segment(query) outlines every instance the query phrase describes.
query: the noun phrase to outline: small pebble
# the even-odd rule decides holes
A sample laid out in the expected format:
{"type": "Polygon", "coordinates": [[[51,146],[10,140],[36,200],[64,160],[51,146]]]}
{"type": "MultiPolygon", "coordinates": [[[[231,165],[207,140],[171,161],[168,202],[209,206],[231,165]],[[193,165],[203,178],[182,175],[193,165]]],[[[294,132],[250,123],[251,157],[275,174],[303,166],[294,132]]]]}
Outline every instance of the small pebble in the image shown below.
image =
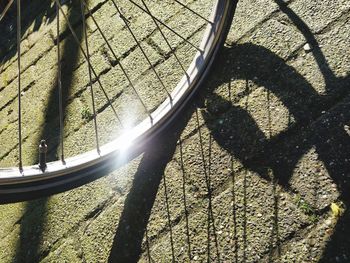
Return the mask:
{"type": "Polygon", "coordinates": [[[332,225],[332,221],[333,220],[329,219],[325,221],[325,225],[327,226],[331,226],[332,225]]]}
{"type": "Polygon", "coordinates": [[[303,48],[305,50],[303,51],[310,52],[312,50],[312,46],[308,43],[306,43],[303,48]]]}

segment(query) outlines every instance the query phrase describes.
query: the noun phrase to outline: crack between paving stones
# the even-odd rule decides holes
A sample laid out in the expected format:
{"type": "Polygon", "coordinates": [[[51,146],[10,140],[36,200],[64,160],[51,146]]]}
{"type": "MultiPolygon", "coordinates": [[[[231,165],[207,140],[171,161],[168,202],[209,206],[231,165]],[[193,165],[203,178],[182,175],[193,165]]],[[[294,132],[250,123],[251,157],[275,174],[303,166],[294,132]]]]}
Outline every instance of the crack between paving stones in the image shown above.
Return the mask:
{"type": "MultiPolygon", "coordinates": [[[[0,160],[2,160],[7,157],[10,153],[16,149],[17,149],[17,148],[19,144],[18,143],[8,151],[1,156],[0,155],[0,160]]],[[[25,136],[22,140],[22,143],[26,141],[28,139],[29,135],[25,136]]]]}
{"type": "MultiPolygon", "coordinates": [[[[305,239],[310,232],[311,231],[318,227],[317,223],[305,223],[297,230],[290,233],[284,241],[279,247],[274,247],[272,252],[268,251],[262,255],[262,260],[266,260],[269,256],[270,258],[270,253],[272,253],[272,258],[277,260],[278,256],[278,249],[282,250],[281,251],[281,255],[284,252],[288,251],[291,242],[292,243],[301,240],[305,239]]],[[[328,211],[326,210],[319,215],[322,217],[318,222],[323,221],[325,221],[331,218],[331,216],[327,217],[328,211]]]]}
{"type": "MultiPolygon", "coordinates": [[[[0,106],[0,111],[2,111],[8,107],[15,101],[18,96],[16,94],[16,96],[11,98],[8,102],[1,107],[0,106]]],[[[23,88],[21,92],[27,92],[33,85],[34,87],[35,81],[30,82],[25,88],[23,88]]]]}
{"type": "MultiPolygon", "coordinates": [[[[71,236],[76,236],[76,234],[77,230],[81,227],[84,222],[86,223],[84,232],[85,234],[86,229],[91,223],[96,218],[107,208],[111,206],[115,203],[115,199],[116,195],[114,194],[113,194],[105,200],[98,204],[92,211],[96,211],[97,212],[93,215],[92,216],[91,212],[83,218],[77,222],[60,237],[58,237],[52,244],[51,243],[49,248],[43,250],[39,258],[39,261],[43,260],[46,257],[51,253],[57,250],[60,246],[64,244],[65,240],[66,239],[67,239],[71,236]]],[[[82,249],[83,254],[84,254],[84,250],[82,249]]]]}
{"type": "MultiPolygon", "coordinates": [[[[251,38],[254,31],[258,30],[261,25],[265,23],[269,20],[275,18],[284,13],[277,6],[277,9],[276,9],[269,14],[271,15],[266,16],[253,27],[235,41],[234,40],[234,44],[246,43],[247,39],[251,38]]],[[[322,28],[312,33],[316,35],[317,35],[325,33],[329,31],[332,27],[333,26],[343,22],[345,22],[341,20],[344,18],[345,21],[345,18],[349,15],[350,8],[345,10],[344,10],[340,15],[336,17],[329,23],[322,28]]],[[[289,26],[291,26],[298,31],[299,31],[292,21],[291,22],[289,18],[284,22],[287,22],[289,26]]],[[[306,42],[304,42],[302,46],[297,47],[291,54],[293,54],[300,50],[306,42]]],[[[289,2],[287,6],[288,6],[297,0],[293,0],[289,2]]],[[[286,61],[288,61],[291,56],[294,56],[292,55],[291,55],[287,57],[286,61]]],[[[227,42],[229,43],[226,42],[230,47],[233,43],[227,42]]]]}

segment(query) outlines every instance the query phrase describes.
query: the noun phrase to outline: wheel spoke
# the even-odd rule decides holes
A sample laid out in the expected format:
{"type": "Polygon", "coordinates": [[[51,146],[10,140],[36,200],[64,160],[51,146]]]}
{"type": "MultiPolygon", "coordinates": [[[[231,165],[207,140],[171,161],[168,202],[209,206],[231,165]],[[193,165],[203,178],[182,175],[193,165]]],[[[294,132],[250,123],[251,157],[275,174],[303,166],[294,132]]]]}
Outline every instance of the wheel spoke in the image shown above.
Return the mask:
{"type": "Polygon", "coordinates": [[[172,100],[172,98],[170,94],[166,88],[162,80],[159,75],[155,69],[154,65],[153,65],[145,52],[136,36],[130,27],[127,20],[122,13],[120,9],[117,5],[115,1],[116,0],[111,0],[117,11],[120,16],[124,22],[128,30],[132,36],[137,45],[141,51],[143,55],[147,61],[150,67],[151,68],[162,87],[163,89],[166,93],[170,100],[171,102],[172,100]]]}
{"type": "Polygon", "coordinates": [[[18,53],[17,58],[18,74],[17,79],[18,77],[18,147],[19,169],[21,172],[23,168],[22,157],[22,128],[21,121],[22,123],[21,108],[21,4],[20,0],[17,0],[17,55],[18,53]]]}
{"type": "Polygon", "coordinates": [[[159,25],[157,21],[152,14],[148,7],[144,1],[145,0],[142,0],[142,2],[145,7],[147,11],[150,15],[152,19],[155,24],[161,35],[165,41],[171,52],[172,53],[179,64],[185,75],[188,77],[188,75],[183,65],[180,60],[176,54],[176,52],[174,48],[172,48],[172,47],[162,30],[159,25]]]}
{"type": "Polygon", "coordinates": [[[133,90],[144,109],[152,122],[153,120],[150,112],[146,106],[142,99],[138,93],[135,87],[125,69],[122,64],[122,63],[118,58],[110,44],[94,17],[91,11],[85,1],[86,0],[82,0],[88,11],[89,15],[92,19],[96,27],[107,45],[113,56],[116,62],[117,60],[121,69],[129,84],[133,90]]]}
{"type": "MultiPolygon", "coordinates": [[[[0,16],[9,15],[1,26],[8,34],[2,66],[5,76],[9,72],[10,77],[1,83],[1,94],[0,107],[4,109],[9,106],[7,116],[0,120],[0,133],[4,142],[11,135],[16,140],[4,144],[0,157],[5,166],[15,155],[16,161],[8,167],[0,167],[0,197],[4,196],[11,200],[23,200],[35,194],[58,192],[90,181],[112,168],[119,167],[141,153],[151,141],[176,118],[203,81],[224,39],[234,11],[235,3],[229,0],[207,0],[199,3],[203,12],[197,12],[183,0],[167,1],[135,0],[94,2],[93,6],[86,0],[80,0],[80,6],[64,6],[61,0],[54,0],[55,8],[52,15],[52,4],[48,5],[50,18],[55,15],[55,19],[46,19],[49,28],[56,22],[56,40],[36,45],[37,38],[33,38],[33,45],[20,46],[22,38],[27,41],[32,33],[31,18],[37,19],[35,14],[26,15],[27,9],[22,9],[23,24],[21,29],[21,1],[17,0],[17,50],[14,14],[16,10],[9,7],[14,0],[8,0],[1,11],[0,16]],[[54,102],[58,99],[57,119],[47,118],[51,111],[46,108],[46,118],[50,125],[59,122],[58,154],[61,160],[46,163],[40,154],[45,152],[45,142],[41,144],[43,152],[39,150],[39,166],[22,166],[22,151],[25,164],[31,146],[42,129],[41,123],[30,123],[32,118],[42,119],[38,111],[45,115],[45,107],[50,107],[51,102],[45,103],[42,98],[52,99],[54,94],[54,102]],[[88,115],[88,123],[82,121],[69,123],[79,119],[79,109],[85,120],[84,110],[80,106],[87,101],[92,113],[88,115]],[[73,85],[74,91],[72,95],[65,92],[65,81],[69,87],[73,85]],[[24,110],[34,103],[39,103],[39,110],[24,110]],[[122,121],[130,124],[128,132],[123,132],[124,125],[119,117],[123,115],[122,121]],[[111,30],[111,21],[115,21],[116,30],[111,30]],[[114,119],[118,119],[117,127],[111,125],[114,119]],[[28,96],[23,97],[23,92],[29,90],[28,96]],[[124,13],[124,3],[127,7],[128,13],[124,13]],[[95,64],[95,58],[103,59],[95,64]],[[14,83],[18,90],[10,88],[14,83]],[[33,56],[33,52],[38,52],[37,57],[33,56]],[[35,68],[46,69],[38,72],[35,68]],[[64,60],[68,67],[64,70],[64,60]],[[43,97],[35,96],[41,92],[43,97]],[[50,89],[52,82],[54,90],[50,89]]],[[[51,34],[44,25],[38,29],[39,34],[51,39],[51,34]]],[[[28,12],[32,12],[37,5],[29,5],[28,12]]],[[[47,131],[50,136],[56,136],[56,132],[47,131]]],[[[38,138],[51,140],[52,138],[38,138]]]]}
{"type": "Polygon", "coordinates": [[[57,80],[58,89],[59,101],[59,116],[60,132],[60,136],[61,156],[61,161],[64,163],[64,135],[63,112],[62,90],[61,73],[61,64],[60,43],[60,31],[59,20],[60,22],[59,13],[59,6],[55,3],[56,7],[57,25],[56,29],[57,29],[57,80]]]}
{"type": "Polygon", "coordinates": [[[10,0],[6,6],[3,11],[0,15],[0,21],[3,19],[7,12],[10,7],[14,1],[15,0],[10,0]]]}
{"type": "Polygon", "coordinates": [[[200,14],[194,10],[188,7],[188,6],[177,0],[173,0],[177,3],[182,6],[186,9],[188,10],[202,19],[208,23],[212,24],[212,22],[208,20],[208,19],[204,17],[200,14]]]}
{"type": "Polygon", "coordinates": [[[103,87],[103,86],[96,72],[88,59],[88,58],[78,39],[78,38],[71,24],[66,15],[62,9],[62,7],[58,0],[56,0],[54,1],[58,4],[60,11],[61,11],[68,26],[72,34],[75,41],[79,47],[91,70],[103,93],[106,98],[109,105],[112,109],[121,126],[123,126],[123,125],[108,95],[103,87]]]}
{"type": "Polygon", "coordinates": [[[98,153],[100,153],[99,140],[97,122],[97,116],[95,106],[94,92],[93,89],[92,78],[91,69],[89,65],[91,64],[90,57],[89,47],[88,42],[86,26],[84,6],[83,0],[81,0],[81,11],[82,17],[83,33],[85,37],[85,43],[87,59],[88,63],[89,81],[90,90],[92,103],[93,114],[94,128],[96,144],[96,148],[98,153]]]}
{"type": "MultiPolygon", "coordinates": [[[[188,44],[190,45],[194,48],[200,52],[202,52],[202,50],[198,47],[192,43],[187,39],[173,29],[167,25],[159,19],[151,14],[145,9],[138,4],[136,3],[132,0],[127,0],[130,2],[140,9],[141,10],[153,18],[159,23],[165,27],[170,31],[176,35],[188,44]]],[[[114,2],[114,0],[111,1],[114,2]]]]}

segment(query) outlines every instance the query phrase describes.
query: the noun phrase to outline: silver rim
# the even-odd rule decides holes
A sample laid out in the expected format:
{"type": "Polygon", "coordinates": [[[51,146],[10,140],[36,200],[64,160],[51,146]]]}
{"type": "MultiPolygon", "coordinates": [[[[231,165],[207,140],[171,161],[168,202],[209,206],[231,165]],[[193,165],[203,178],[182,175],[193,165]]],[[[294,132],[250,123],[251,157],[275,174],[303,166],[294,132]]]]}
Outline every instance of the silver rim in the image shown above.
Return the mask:
{"type": "Polygon", "coordinates": [[[218,51],[224,33],[226,29],[226,18],[230,16],[232,11],[232,2],[225,0],[217,0],[212,10],[211,16],[208,20],[212,21],[207,26],[201,43],[199,47],[202,52],[198,51],[195,56],[187,71],[188,78],[185,74],[171,94],[155,111],[151,113],[151,118],[147,118],[127,132],[116,139],[100,147],[99,152],[95,150],[66,159],[64,163],[61,161],[57,161],[48,163],[44,173],[38,165],[30,166],[24,166],[21,170],[17,167],[0,169],[0,195],[7,195],[21,193],[26,193],[53,188],[79,180],[96,172],[96,168],[101,168],[108,164],[112,164],[115,168],[125,162],[124,152],[135,152],[151,139],[173,119],[176,114],[190,97],[203,79],[212,63],[215,56],[218,51]],[[89,170],[94,172],[87,172],[89,170]]]}

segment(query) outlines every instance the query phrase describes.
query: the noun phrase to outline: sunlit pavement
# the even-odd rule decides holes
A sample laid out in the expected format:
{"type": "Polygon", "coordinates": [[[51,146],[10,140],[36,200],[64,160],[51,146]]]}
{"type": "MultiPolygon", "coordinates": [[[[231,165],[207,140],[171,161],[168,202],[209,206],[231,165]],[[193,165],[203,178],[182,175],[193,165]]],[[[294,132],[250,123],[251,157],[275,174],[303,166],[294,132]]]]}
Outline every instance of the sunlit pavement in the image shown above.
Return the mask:
{"type": "MultiPolygon", "coordinates": [[[[111,174],[83,187],[44,199],[18,204],[0,206],[0,262],[163,262],[350,262],[350,230],[349,223],[350,186],[350,2],[346,0],[285,1],[281,0],[241,0],[227,41],[205,85],[171,129],[140,156],[111,174]]],[[[30,50],[39,47],[28,44],[28,63],[34,63],[30,59],[30,50]]],[[[50,47],[40,46],[40,52],[50,52],[50,47]]],[[[103,62],[100,71],[109,65],[103,62]]],[[[40,129],[33,136],[41,137],[40,129]]],[[[85,138],[77,133],[83,144],[85,138]]],[[[50,34],[44,31],[43,35],[49,38],[50,34]]]]}

